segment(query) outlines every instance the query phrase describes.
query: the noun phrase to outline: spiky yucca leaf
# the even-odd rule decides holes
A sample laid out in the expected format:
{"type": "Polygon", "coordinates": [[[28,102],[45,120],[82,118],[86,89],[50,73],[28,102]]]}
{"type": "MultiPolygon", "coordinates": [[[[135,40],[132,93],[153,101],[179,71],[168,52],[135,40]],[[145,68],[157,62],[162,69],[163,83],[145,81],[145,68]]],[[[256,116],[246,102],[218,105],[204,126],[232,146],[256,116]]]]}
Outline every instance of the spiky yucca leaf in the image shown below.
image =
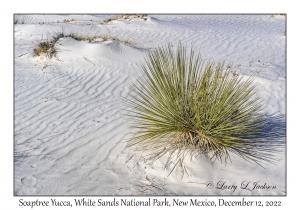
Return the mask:
{"type": "Polygon", "coordinates": [[[129,139],[128,146],[134,145],[151,152],[151,158],[155,160],[168,152],[170,161],[173,157],[183,160],[187,153],[194,154],[207,153],[212,158],[224,161],[230,160],[229,151],[234,153],[245,159],[258,163],[265,160],[271,161],[271,157],[260,147],[262,142],[255,139],[262,131],[262,126],[264,119],[259,113],[262,108],[260,101],[255,95],[255,85],[252,78],[248,79],[232,74],[227,66],[223,63],[203,62],[198,54],[192,48],[188,57],[186,47],[179,44],[177,50],[173,50],[170,44],[166,47],[160,47],[148,55],[142,67],[144,75],[132,86],[132,91],[127,102],[131,109],[131,115],[135,121],[136,132],[133,138],[129,139]]]}

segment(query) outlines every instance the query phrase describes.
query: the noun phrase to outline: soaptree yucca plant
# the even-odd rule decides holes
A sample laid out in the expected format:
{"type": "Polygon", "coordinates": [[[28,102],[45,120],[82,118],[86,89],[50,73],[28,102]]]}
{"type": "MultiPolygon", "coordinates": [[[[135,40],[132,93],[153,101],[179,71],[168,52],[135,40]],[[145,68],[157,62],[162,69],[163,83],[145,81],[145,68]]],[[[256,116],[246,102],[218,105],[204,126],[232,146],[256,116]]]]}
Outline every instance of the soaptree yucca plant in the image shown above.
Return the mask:
{"type": "Polygon", "coordinates": [[[128,141],[128,146],[136,146],[146,152],[150,152],[149,159],[153,161],[167,154],[168,159],[166,165],[172,162],[182,163],[187,154],[194,155],[205,153],[212,159],[227,163],[230,158],[230,152],[234,153],[247,160],[253,161],[259,164],[262,161],[270,161],[271,158],[265,148],[261,146],[262,142],[255,138],[260,135],[265,118],[261,114],[262,106],[260,100],[256,96],[255,89],[256,85],[251,77],[247,78],[232,73],[229,65],[225,65],[225,62],[204,62],[192,47],[188,52],[187,47],[179,43],[178,47],[174,49],[170,43],[167,47],[159,47],[147,56],[142,66],[143,74],[131,87],[131,91],[126,101],[129,106],[129,114],[134,120],[135,133],[128,141]]]}

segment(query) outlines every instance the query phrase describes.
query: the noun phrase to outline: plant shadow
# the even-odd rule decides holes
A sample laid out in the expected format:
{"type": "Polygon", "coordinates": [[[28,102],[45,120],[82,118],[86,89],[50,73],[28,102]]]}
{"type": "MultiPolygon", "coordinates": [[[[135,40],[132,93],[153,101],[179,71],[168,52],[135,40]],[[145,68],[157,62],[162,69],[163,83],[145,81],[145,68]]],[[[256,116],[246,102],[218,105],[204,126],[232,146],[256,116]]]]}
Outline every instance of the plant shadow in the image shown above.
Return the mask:
{"type": "Polygon", "coordinates": [[[263,142],[268,145],[276,147],[285,147],[286,141],[286,116],[284,115],[266,115],[265,117],[265,121],[263,122],[261,132],[256,136],[255,136],[257,140],[263,142]]]}
{"type": "Polygon", "coordinates": [[[244,148],[240,148],[233,151],[231,151],[248,161],[251,160],[256,163],[262,166],[267,162],[275,165],[278,160],[276,157],[278,153],[279,154],[285,153],[286,143],[286,115],[272,114],[270,115],[264,115],[264,119],[262,123],[258,132],[250,137],[248,142],[246,143],[244,148]]]}

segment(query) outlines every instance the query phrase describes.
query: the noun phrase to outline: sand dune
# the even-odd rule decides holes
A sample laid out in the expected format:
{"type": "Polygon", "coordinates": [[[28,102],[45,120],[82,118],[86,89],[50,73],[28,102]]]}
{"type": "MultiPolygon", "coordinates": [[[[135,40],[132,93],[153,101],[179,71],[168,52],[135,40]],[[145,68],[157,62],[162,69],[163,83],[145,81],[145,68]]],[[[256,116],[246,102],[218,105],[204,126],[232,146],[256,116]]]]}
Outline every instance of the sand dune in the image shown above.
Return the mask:
{"type": "Polygon", "coordinates": [[[164,157],[151,165],[144,162],[142,153],[126,147],[126,141],[131,135],[128,119],[124,115],[125,106],[120,99],[127,97],[130,85],[141,75],[140,61],[154,48],[171,42],[175,45],[179,41],[199,49],[204,60],[228,61],[234,64],[232,68],[242,75],[253,76],[258,84],[258,95],[265,104],[265,114],[277,113],[284,120],[270,119],[270,124],[282,131],[278,141],[285,142],[285,111],[286,107],[285,72],[285,15],[149,15],[146,20],[139,18],[113,20],[107,23],[102,22],[116,15],[21,15],[17,17],[25,23],[14,24],[15,42],[14,99],[15,103],[14,112],[15,118],[14,137],[15,153],[14,162],[15,178],[15,195],[190,195],[285,195],[286,189],[286,162],[284,144],[281,152],[277,154],[276,165],[265,163],[264,168],[232,155],[232,162],[226,165],[216,162],[211,162],[204,154],[184,162],[184,170],[178,166],[169,176],[171,168],[163,168],[164,157]],[[44,40],[51,39],[52,35],[62,30],[67,34],[73,32],[88,36],[99,36],[109,35],[109,40],[103,42],[100,38],[90,43],[86,41],[78,41],[70,37],[60,38],[56,44],[58,54],[51,59],[41,56],[36,57],[32,55],[34,44],[44,40]],[[260,185],[272,186],[276,188],[247,190],[241,188],[242,183],[252,185],[256,182],[260,185]],[[210,182],[214,184],[213,188],[207,187],[210,182]],[[237,185],[237,190],[228,187],[237,185]]]}

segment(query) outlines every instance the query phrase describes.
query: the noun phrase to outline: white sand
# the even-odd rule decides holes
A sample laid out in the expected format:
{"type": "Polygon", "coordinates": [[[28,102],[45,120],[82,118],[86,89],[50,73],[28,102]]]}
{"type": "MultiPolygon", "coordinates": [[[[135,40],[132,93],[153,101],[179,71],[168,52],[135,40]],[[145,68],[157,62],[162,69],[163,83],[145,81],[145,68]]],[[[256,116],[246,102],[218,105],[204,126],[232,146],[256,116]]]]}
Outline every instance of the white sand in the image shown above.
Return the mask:
{"type": "MultiPolygon", "coordinates": [[[[285,45],[285,15],[149,15],[147,21],[136,18],[129,20],[118,20],[105,24],[100,24],[106,19],[116,15],[26,15],[18,17],[26,24],[16,24],[14,29],[15,35],[15,99],[15,178],[14,195],[184,195],[286,195],[286,162],[284,150],[276,156],[278,160],[275,165],[265,163],[264,168],[232,155],[232,162],[226,165],[216,162],[212,163],[204,154],[190,161],[188,157],[184,163],[185,172],[178,166],[169,177],[171,168],[163,169],[163,158],[150,166],[143,162],[141,153],[136,153],[130,148],[126,148],[126,139],[130,137],[130,130],[127,119],[123,115],[124,106],[120,99],[127,96],[130,84],[141,75],[140,61],[154,48],[171,42],[176,45],[180,40],[199,49],[204,60],[227,61],[234,63],[234,68],[239,74],[247,76],[253,75],[258,83],[258,95],[265,104],[265,113],[276,113],[285,117],[286,92],[285,45]],[[77,41],[69,37],[60,39],[56,45],[59,50],[56,58],[48,59],[32,56],[34,43],[45,40],[63,28],[66,34],[76,32],[81,35],[95,36],[108,34],[121,40],[129,39],[135,42],[131,45],[119,41],[93,42],[77,41]],[[269,190],[263,189],[247,190],[239,188],[244,181],[249,182],[249,188],[256,181],[260,185],[277,186],[269,190]],[[225,187],[235,185],[236,189],[216,189],[217,182],[225,187]],[[212,182],[215,186],[211,189],[207,189],[207,182],[212,182]],[[64,19],[73,21],[64,24],[64,19]]],[[[284,129],[284,123],[273,122],[280,129],[284,129]]]]}

